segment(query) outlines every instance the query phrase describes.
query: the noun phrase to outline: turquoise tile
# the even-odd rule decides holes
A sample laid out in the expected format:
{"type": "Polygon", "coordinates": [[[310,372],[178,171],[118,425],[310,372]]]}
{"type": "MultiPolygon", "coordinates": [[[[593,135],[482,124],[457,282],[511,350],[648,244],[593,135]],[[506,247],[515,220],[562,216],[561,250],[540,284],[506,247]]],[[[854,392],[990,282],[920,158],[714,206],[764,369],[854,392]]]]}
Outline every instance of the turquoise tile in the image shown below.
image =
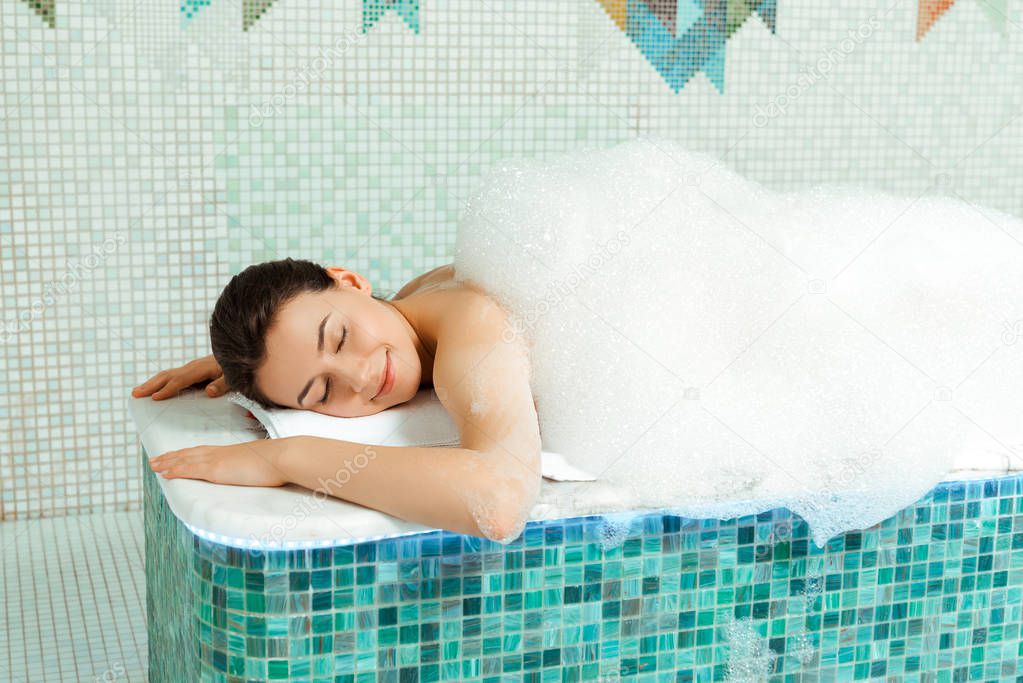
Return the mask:
{"type": "Polygon", "coordinates": [[[444,531],[331,548],[257,552],[220,545],[195,536],[170,513],[153,473],[145,467],[146,568],[152,681],[208,680],[461,681],[578,681],[595,680],[722,681],[742,670],[774,680],[1012,680],[1023,674],[1023,563],[1023,477],[941,485],[914,506],[868,529],[844,534],[820,548],[809,542],[806,524],[783,509],[734,520],[691,520],[656,513],[640,519],[617,548],[600,545],[602,520],[595,517],[533,523],[509,546],[444,531]],[[784,541],[770,541],[779,524],[792,531],[784,541]]]}

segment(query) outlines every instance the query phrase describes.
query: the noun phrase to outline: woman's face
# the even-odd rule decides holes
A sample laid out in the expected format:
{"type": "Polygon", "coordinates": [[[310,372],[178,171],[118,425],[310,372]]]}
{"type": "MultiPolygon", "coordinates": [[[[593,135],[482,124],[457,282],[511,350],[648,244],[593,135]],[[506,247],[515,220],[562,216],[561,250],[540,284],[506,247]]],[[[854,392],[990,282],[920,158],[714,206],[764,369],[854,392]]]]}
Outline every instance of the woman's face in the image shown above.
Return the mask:
{"type": "Polygon", "coordinates": [[[327,268],[337,283],[337,287],[317,293],[303,293],[282,306],[266,338],[267,359],[256,373],[256,383],[269,398],[280,405],[344,417],[371,415],[411,399],[419,389],[422,369],[415,343],[415,331],[402,314],[389,304],[372,298],[370,283],[359,274],[339,267],[327,268]]]}

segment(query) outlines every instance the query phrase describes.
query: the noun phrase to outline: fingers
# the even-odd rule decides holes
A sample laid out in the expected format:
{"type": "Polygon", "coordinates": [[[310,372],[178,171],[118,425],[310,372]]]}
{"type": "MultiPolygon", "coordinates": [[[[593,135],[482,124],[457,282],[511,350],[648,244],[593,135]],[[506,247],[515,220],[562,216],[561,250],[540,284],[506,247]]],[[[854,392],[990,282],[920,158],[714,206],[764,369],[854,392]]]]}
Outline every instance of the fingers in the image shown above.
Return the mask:
{"type": "Polygon", "coordinates": [[[155,376],[132,389],[132,396],[138,397],[148,395],[152,390],[152,385],[156,378],[155,376]]]}
{"type": "Polygon", "coordinates": [[[173,461],[168,461],[161,463],[151,463],[151,467],[154,472],[166,479],[187,476],[186,465],[183,461],[177,460],[173,461]]]}
{"type": "Polygon", "coordinates": [[[149,459],[149,466],[154,472],[163,474],[168,479],[168,470],[175,460],[175,455],[176,451],[172,451],[149,459]]]}
{"type": "Polygon", "coordinates": [[[221,376],[215,379],[207,385],[205,390],[208,396],[219,396],[224,394],[228,389],[225,378],[222,374],[221,376]]]}
{"type": "Polygon", "coordinates": [[[168,452],[150,459],[149,464],[152,470],[167,479],[178,477],[192,478],[197,475],[202,458],[202,447],[193,447],[168,452]]]}
{"type": "Polygon", "coordinates": [[[169,375],[168,371],[161,371],[142,384],[136,387],[132,391],[133,397],[142,397],[150,395],[155,391],[161,390],[168,381],[169,375]]]}
{"type": "Polygon", "coordinates": [[[183,454],[190,449],[180,449],[178,450],[168,451],[160,455],[152,457],[149,460],[150,466],[153,467],[161,465],[165,465],[183,454]]]}
{"type": "Polygon", "coordinates": [[[132,396],[137,398],[152,395],[153,400],[160,400],[176,396],[181,390],[208,379],[213,380],[207,387],[206,392],[208,396],[219,396],[224,394],[228,389],[222,373],[212,356],[196,360],[174,369],[160,371],[145,382],[132,390],[132,396]]]}
{"type": "Polygon", "coordinates": [[[174,376],[169,379],[165,380],[165,384],[157,389],[152,395],[153,400],[160,400],[166,398],[170,398],[177,395],[182,389],[190,385],[189,379],[178,376],[174,376]]]}

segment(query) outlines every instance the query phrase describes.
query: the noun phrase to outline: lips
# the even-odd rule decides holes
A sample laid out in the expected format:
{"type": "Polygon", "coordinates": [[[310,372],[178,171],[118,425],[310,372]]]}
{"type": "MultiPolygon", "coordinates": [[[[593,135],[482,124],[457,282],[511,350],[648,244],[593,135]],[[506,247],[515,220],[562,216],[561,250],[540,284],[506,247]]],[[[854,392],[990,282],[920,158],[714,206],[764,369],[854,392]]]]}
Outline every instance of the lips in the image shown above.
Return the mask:
{"type": "Polygon", "coordinates": [[[389,352],[385,351],[385,364],[377,394],[372,398],[376,399],[384,392],[385,388],[389,391],[390,387],[388,385],[388,380],[391,376],[391,366],[389,352]]]}

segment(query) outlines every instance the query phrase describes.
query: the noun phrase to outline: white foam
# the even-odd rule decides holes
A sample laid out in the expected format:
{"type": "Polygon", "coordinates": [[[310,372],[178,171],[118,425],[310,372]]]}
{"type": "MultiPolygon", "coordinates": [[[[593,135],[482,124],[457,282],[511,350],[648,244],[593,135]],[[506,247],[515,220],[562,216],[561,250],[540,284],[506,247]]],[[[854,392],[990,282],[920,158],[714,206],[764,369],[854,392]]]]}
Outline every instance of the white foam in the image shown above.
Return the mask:
{"type": "Polygon", "coordinates": [[[758,632],[752,619],[746,618],[729,622],[722,628],[727,649],[726,683],[767,683],[777,654],[769,648],[768,640],[758,632]]]}
{"type": "Polygon", "coordinates": [[[977,398],[966,412],[955,397],[996,395],[1002,417],[1023,411],[1023,391],[988,378],[993,367],[1020,367],[1022,345],[1006,342],[1007,325],[1023,334],[1022,221],[1009,215],[944,197],[899,198],[868,190],[823,186],[787,193],[772,192],[707,156],[660,137],[644,137],[607,149],[584,149],[549,160],[511,159],[486,174],[460,222],[455,255],[456,279],[475,281],[503,305],[530,348],[533,387],[544,446],[617,487],[633,508],[669,508],[688,515],[729,517],[783,504],[807,519],[818,543],[841,531],[869,526],[909,505],[937,483],[964,448],[1000,449],[1023,442],[1018,420],[998,419],[986,428],[977,398]]]}

